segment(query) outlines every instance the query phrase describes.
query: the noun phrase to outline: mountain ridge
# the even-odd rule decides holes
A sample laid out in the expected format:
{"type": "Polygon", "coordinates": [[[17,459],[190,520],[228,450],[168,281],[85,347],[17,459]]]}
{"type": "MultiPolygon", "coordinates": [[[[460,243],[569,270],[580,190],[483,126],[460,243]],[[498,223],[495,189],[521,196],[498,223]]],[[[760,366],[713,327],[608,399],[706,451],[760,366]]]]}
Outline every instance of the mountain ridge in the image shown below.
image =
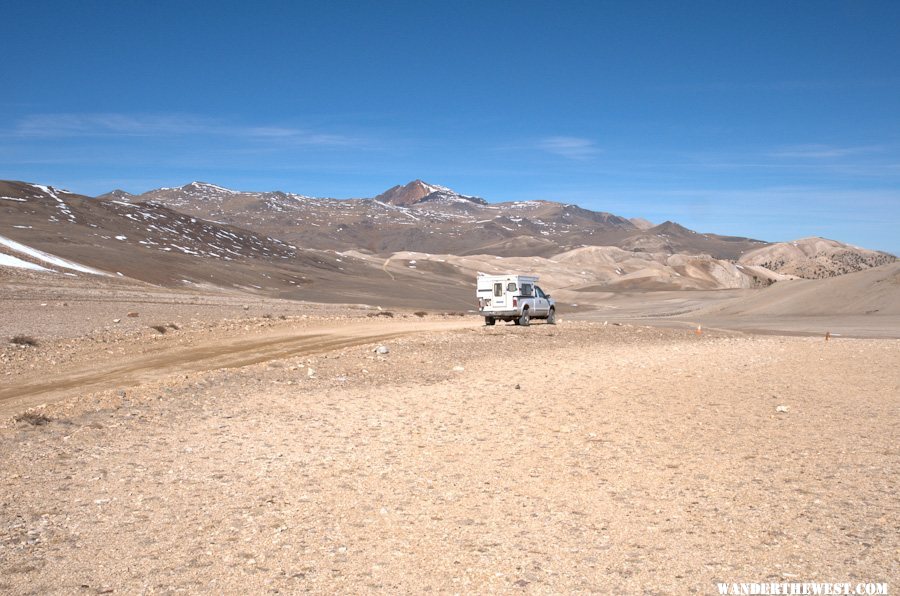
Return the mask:
{"type": "Polygon", "coordinates": [[[767,245],[764,241],[695,232],[674,223],[660,227],[638,219],[639,226],[629,219],[607,212],[590,210],[574,204],[540,200],[489,203],[486,199],[461,194],[447,187],[417,179],[390,188],[372,198],[344,199],[313,197],[280,191],[235,191],[210,183],[192,182],[177,188],[160,188],[122,199],[137,202],[156,202],[185,213],[266,233],[309,248],[337,250],[360,249],[380,254],[406,250],[435,253],[474,254],[485,252],[499,256],[547,256],[582,245],[607,245],[648,252],[708,254],[716,258],[737,259],[743,252],[767,245]]]}

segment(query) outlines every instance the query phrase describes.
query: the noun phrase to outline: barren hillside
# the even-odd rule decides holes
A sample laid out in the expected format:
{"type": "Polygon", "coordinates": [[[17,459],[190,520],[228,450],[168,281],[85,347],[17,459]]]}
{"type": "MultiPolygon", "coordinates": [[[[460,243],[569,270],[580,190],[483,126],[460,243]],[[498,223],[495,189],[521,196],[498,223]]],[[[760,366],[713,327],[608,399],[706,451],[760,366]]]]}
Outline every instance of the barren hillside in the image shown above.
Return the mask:
{"type": "Polygon", "coordinates": [[[776,284],[757,293],[716,308],[714,313],[725,315],[809,316],[820,315],[900,315],[900,263],[895,263],[822,280],[794,280],[776,284]]]}
{"type": "Polygon", "coordinates": [[[778,243],[756,249],[743,255],[739,260],[743,264],[761,266],[777,272],[809,279],[819,279],[837,276],[894,262],[896,257],[887,253],[870,250],[823,238],[811,237],[789,242],[778,243]]]}

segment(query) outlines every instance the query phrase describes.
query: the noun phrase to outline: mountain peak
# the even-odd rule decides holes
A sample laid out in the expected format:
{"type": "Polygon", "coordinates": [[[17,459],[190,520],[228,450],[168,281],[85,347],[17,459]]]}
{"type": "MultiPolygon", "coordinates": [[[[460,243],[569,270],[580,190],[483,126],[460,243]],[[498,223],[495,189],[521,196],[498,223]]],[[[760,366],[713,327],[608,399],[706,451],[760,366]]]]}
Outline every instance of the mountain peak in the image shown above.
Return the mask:
{"type": "Polygon", "coordinates": [[[229,194],[239,194],[238,191],[231,190],[217,185],[200,181],[193,181],[181,187],[181,190],[188,191],[194,191],[211,192],[229,194]]]}
{"type": "Polygon", "coordinates": [[[112,191],[101,195],[95,198],[109,200],[129,201],[134,195],[125,191],[121,189],[116,189],[112,191]]]}
{"type": "Polygon", "coordinates": [[[425,182],[420,179],[416,179],[404,185],[397,185],[376,196],[375,200],[393,205],[404,206],[409,206],[419,202],[427,196],[432,193],[440,190],[452,192],[449,188],[432,185],[425,182]]]}
{"type": "Polygon", "coordinates": [[[473,197],[462,195],[447,187],[428,183],[420,179],[416,179],[402,186],[398,185],[387,190],[374,198],[374,200],[392,205],[408,207],[426,201],[439,199],[460,200],[480,204],[487,204],[484,200],[478,197],[473,197]]]}
{"type": "Polygon", "coordinates": [[[670,220],[668,220],[660,224],[647,229],[646,231],[650,233],[659,234],[663,233],[670,234],[676,234],[680,235],[687,234],[695,234],[697,233],[677,223],[670,220]]]}

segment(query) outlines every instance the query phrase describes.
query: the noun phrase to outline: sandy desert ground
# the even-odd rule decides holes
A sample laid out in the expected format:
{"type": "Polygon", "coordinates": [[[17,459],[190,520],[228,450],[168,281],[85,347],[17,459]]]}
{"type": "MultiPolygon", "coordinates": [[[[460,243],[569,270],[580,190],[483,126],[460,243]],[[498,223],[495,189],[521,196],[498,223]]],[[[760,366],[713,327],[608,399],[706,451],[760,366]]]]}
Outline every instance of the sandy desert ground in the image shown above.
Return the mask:
{"type": "Polygon", "coordinates": [[[35,335],[38,346],[0,349],[0,593],[340,592],[537,593],[713,593],[716,581],[892,581],[900,570],[900,504],[898,497],[899,340],[747,335],[739,332],[651,327],[632,323],[563,320],[557,325],[483,327],[477,317],[395,311],[393,318],[371,310],[180,293],[150,296],[107,289],[104,300],[77,301],[83,290],[20,294],[15,316],[4,308],[3,329],[35,335]],[[148,326],[172,324],[163,335],[148,326]]]}

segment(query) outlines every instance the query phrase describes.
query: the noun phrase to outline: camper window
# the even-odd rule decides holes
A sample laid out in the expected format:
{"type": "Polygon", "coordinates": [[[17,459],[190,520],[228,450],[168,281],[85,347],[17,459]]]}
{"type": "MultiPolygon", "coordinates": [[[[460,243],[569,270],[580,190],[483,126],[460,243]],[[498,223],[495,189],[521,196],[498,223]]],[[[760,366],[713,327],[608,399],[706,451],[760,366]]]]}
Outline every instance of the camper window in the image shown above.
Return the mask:
{"type": "Polygon", "coordinates": [[[502,283],[495,283],[494,286],[494,295],[495,297],[499,297],[503,295],[503,287],[502,283]]]}
{"type": "Polygon", "coordinates": [[[507,291],[510,292],[515,292],[516,290],[516,283],[514,282],[509,282],[507,285],[507,291]]]}
{"type": "Polygon", "coordinates": [[[521,287],[521,292],[523,296],[531,296],[532,294],[532,290],[533,286],[530,284],[523,284],[521,287]]]}

